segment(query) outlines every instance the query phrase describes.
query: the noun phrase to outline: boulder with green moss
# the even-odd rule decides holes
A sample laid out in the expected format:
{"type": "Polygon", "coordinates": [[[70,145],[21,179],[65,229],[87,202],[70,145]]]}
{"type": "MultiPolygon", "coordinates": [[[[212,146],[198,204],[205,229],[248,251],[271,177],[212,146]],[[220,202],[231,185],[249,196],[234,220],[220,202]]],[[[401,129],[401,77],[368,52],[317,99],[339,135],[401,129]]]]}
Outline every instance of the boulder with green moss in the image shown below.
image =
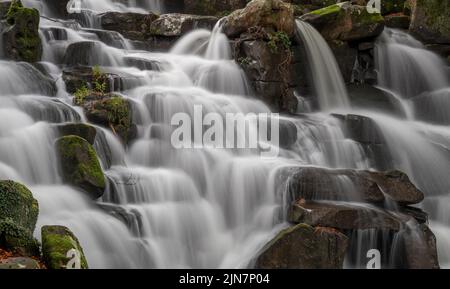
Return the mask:
{"type": "Polygon", "coordinates": [[[76,135],[86,140],[92,145],[94,145],[95,140],[97,133],[97,132],[96,128],[91,125],[84,123],[67,123],[65,124],[61,124],[56,126],[58,133],[62,136],[76,135]]]}
{"type": "Polygon", "coordinates": [[[71,135],[60,138],[56,141],[56,148],[60,159],[62,172],[64,181],[82,189],[93,199],[97,199],[103,195],[105,188],[105,178],[95,151],[91,144],[84,139],[78,136],[71,135]]]}
{"type": "Polygon", "coordinates": [[[412,7],[412,14],[410,30],[412,33],[426,43],[441,44],[450,44],[450,1],[434,0],[413,0],[409,2],[412,7]]]}
{"type": "Polygon", "coordinates": [[[256,261],[255,267],[259,269],[342,269],[345,255],[348,245],[348,238],[343,234],[335,229],[327,228],[314,228],[305,224],[300,224],[281,231],[277,236],[264,247],[256,261]]]}
{"type": "Polygon", "coordinates": [[[31,231],[24,227],[16,223],[13,219],[9,218],[0,219],[0,248],[2,248],[20,255],[23,256],[39,256],[39,246],[38,242],[34,238],[31,231]]]}
{"type": "Polygon", "coordinates": [[[25,8],[20,1],[12,1],[7,12],[3,17],[3,22],[6,27],[3,32],[3,48],[5,57],[14,60],[18,61],[35,62],[40,61],[42,54],[42,44],[39,35],[39,28],[40,16],[38,10],[30,8],[25,8]]]}
{"type": "Polygon", "coordinates": [[[24,185],[11,181],[0,181],[0,220],[11,219],[16,224],[31,232],[31,234],[34,230],[39,212],[39,206],[37,201],[32,194],[24,185]]]}
{"type": "Polygon", "coordinates": [[[88,269],[88,264],[82,248],[77,238],[68,228],[61,226],[44,226],[41,231],[42,239],[42,249],[43,259],[48,269],[65,269],[70,268],[75,270],[79,264],[78,269],[88,269]]]}
{"type": "Polygon", "coordinates": [[[268,33],[274,33],[279,32],[285,33],[288,37],[292,37],[295,31],[294,8],[292,4],[284,2],[280,0],[253,0],[243,9],[237,10],[226,17],[223,27],[223,30],[226,35],[232,38],[236,37],[252,28],[259,27],[263,29],[268,33]]]}
{"type": "Polygon", "coordinates": [[[313,11],[302,16],[301,20],[305,21],[313,25],[322,35],[328,41],[336,40],[345,41],[358,41],[377,37],[381,34],[384,28],[384,18],[379,13],[368,13],[366,6],[353,5],[349,2],[344,2],[313,11]]]}

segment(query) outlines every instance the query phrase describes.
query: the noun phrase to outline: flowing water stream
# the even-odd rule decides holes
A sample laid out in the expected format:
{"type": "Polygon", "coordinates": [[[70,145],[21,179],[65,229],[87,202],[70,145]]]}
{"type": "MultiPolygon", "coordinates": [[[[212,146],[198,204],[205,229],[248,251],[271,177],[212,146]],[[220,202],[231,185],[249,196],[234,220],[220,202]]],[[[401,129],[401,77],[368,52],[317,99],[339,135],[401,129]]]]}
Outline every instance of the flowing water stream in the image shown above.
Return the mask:
{"type": "MultiPolygon", "coordinates": [[[[286,180],[281,177],[286,169],[301,166],[314,166],[330,168],[372,169],[371,161],[361,145],[347,137],[342,122],[330,113],[365,115],[373,119],[381,131],[393,156],[394,167],[405,171],[426,194],[425,210],[432,213],[433,227],[438,237],[442,265],[450,264],[450,220],[448,212],[450,181],[446,175],[450,169],[450,130],[447,126],[449,105],[449,78],[442,61],[409,36],[399,31],[386,30],[376,48],[381,88],[396,92],[411,108],[414,117],[407,120],[370,111],[352,110],[342,77],[331,50],[317,31],[306,23],[297,21],[298,33],[306,47],[320,108],[318,112],[279,118],[296,124],[297,141],[289,150],[280,148],[279,158],[264,159],[256,152],[207,148],[199,149],[174,149],[171,144],[171,116],[181,111],[193,117],[193,105],[202,105],[204,112],[227,113],[269,113],[269,107],[253,96],[244,72],[232,59],[230,46],[219,21],[213,31],[197,30],[185,35],[168,53],[155,53],[137,50],[118,33],[104,31],[93,21],[82,21],[82,25],[69,21],[42,18],[40,31],[44,46],[44,55],[41,66],[48,77],[29,64],[0,60],[0,178],[17,180],[29,186],[40,203],[40,214],[35,235],[39,238],[41,226],[51,224],[67,225],[79,238],[92,268],[244,268],[249,266],[259,249],[286,225],[286,180]],[[125,149],[113,133],[97,126],[98,136],[95,145],[108,179],[107,192],[96,204],[86,198],[84,194],[63,183],[57,169],[54,145],[57,135],[54,124],[86,121],[82,111],[74,106],[61,80],[61,66],[68,61],[64,56],[70,44],[89,41],[94,46],[91,65],[99,65],[106,71],[124,75],[122,95],[131,101],[138,130],[138,139],[125,149]],[[159,69],[141,70],[127,65],[129,59],[145,60],[159,69]],[[98,31],[108,34],[108,43],[101,42],[98,31]],[[431,111],[434,116],[431,120],[422,118],[431,111]],[[56,82],[56,92],[50,82],[56,82]]],[[[126,11],[141,12],[145,9],[164,11],[160,1],[127,1],[127,5],[108,0],[94,1],[81,0],[82,7],[93,20],[98,13],[109,11],[126,11]]],[[[45,15],[51,16],[41,1],[23,1],[26,5],[36,7],[45,15]]],[[[74,64],[84,56],[81,51],[69,59],[74,64]]],[[[352,187],[351,182],[345,178],[340,181],[344,188],[352,187]]],[[[369,242],[366,237],[357,236],[360,244],[369,242]]]]}

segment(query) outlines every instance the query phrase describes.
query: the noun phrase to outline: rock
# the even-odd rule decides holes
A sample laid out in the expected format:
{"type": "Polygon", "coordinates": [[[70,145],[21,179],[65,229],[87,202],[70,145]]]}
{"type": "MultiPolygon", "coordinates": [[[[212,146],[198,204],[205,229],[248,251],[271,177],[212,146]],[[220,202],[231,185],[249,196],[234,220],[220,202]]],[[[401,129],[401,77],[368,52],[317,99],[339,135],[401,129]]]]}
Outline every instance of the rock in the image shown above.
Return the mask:
{"type": "Polygon", "coordinates": [[[95,140],[97,133],[97,132],[96,128],[88,124],[82,123],[66,123],[68,124],[64,124],[58,125],[56,126],[60,136],[67,136],[74,135],[82,138],[86,140],[92,145],[94,145],[95,140]]]}
{"type": "Polygon", "coordinates": [[[0,269],[21,269],[30,270],[41,269],[39,264],[36,260],[26,257],[18,257],[16,258],[10,258],[2,260],[0,260],[0,269]]]}
{"type": "Polygon", "coordinates": [[[310,167],[291,169],[289,183],[290,200],[293,201],[300,199],[311,200],[330,200],[353,201],[376,203],[380,204],[385,202],[387,197],[394,202],[403,205],[417,204],[423,201],[424,197],[423,193],[416,188],[405,174],[399,171],[383,172],[359,171],[346,169],[338,170],[334,170],[310,167]]]}
{"type": "Polygon", "coordinates": [[[370,38],[375,38],[381,34],[384,28],[384,19],[380,14],[368,12],[365,6],[352,5],[348,2],[344,2],[313,11],[300,17],[300,19],[313,25],[322,35],[327,41],[333,40],[350,41],[359,41],[370,38]]]}
{"type": "Polygon", "coordinates": [[[223,26],[223,32],[229,37],[234,38],[254,27],[260,27],[265,29],[267,33],[282,32],[286,34],[290,37],[293,37],[295,29],[294,12],[293,6],[280,0],[253,0],[243,9],[235,11],[225,18],[223,26]]]}
{"type": "Polygon", "coordinates": [[[404,247],[406,263],[406,267],[409,269],[440,269],[438,258],[436,239],[435,235],[433,233],[426,224],[421,224],[416,227],[414,231],[408,230],[405,235],[402,236],[404,240],[404,247]]]}
{"type": "Polygon", "coordinates": [[[107,56],[106,58],[104,53],[100,42],[90,41],[83,41],[70,44],[67,48],[64,56],[63,63],[67,66],[72,67],[83,66],[106,65],[111,65],[110,60],[107,56]]]}
{"type": "Polygon", "coordinates": [[[386,144],[385,140],[381,131],[377,125],[371,118],[363,116],[357,115],[345,115],[344,118],[344,122],[348,135],[348,137],[362,144],[386,144]]]}
{"type": "Polygon", "coordinates": [[[404,111],[400,102],[395,96],[387,92],[373,86],[364,84],[352,84],[347,86],[348,92],[352,106],[359,108],[366,109],[376,110],[381,112],[388,113],[393,115],[402,117],[406,117],[406,112],[404,111]]]}
{"type": "Polygon", "coordinates": [[[143,58],[135,57],[125,57],[124,60],[127,66],[135,67],[141,70],[160,71],[161,71],[163,66],[167,64],[162,62],[158,60],[151,60],[143,58]]]}
{"type": "Polygon", "coordinates": [[[424,42],[428,43],[443,44],[450,44],[450,18],[447,16],[450,15],[450,1],[434,0],[414,0],[412,3],[412,12],[410,32],[424,42]]]}
{"type": "Polygon", "coordinates": [[[288,111],[295,112],[298,99],[294,96],[292,88],[296,85],[297,78],[295,74],[295,67],[296,63],[292,60],[290,54],[285,52],[285,47],[275,51],[271,47],[267,41],[261,40],[252,40],[250,41],[244,41],[239,43],[238,53],[235,57],[237,62],[241,65],[251,83],[256,95],[258,95],[262,100],[276,111],[288,111]]]}
{"type": "Polygon", "coordinates": [[[185,13],[199,15],[209,15],[222,16],[231,12],[235,10],[240,9],[245,7],[248,1],[246,0],[184,0],[184,9],[185,13]]]}
{"type": "Polygon", "coordinates": [[[6,27],[3,32],[3,41],[0,42],[3,44],[4,56],[9,59],[17,61],[36,62],[40,61],[42,54],[42,45],[39,33],[39,26],[40,18],[38,10],[23,7],[20,1],[13,1],[8,10],[5,16],[6,27]]]}
{"type": "MultiPolygon", "coordinates": [[[[72,94],[82,87],[85,86],[92,88],[95,82],[93,68],[89,66],[77,66],[73,67],[65,68],[63,71],[62,77],[66,85],[66,91],[72,94]]],[[[106,83],[105,92],[120,91],[122,86],[122,80],[120,76],[116,74],[110,73],[102,73],[102,77],[106,83]]]]}
{"type": "MultiPolygon", "coordinates": [[[[389,0],[387,1],[381,1],[381,13],[382,15],[386,15],[395,13],[404,12],[405,0],[389,0]]],[[[351,2],[354,4],[363,6],[367,6],[369,2],[369,0],[352,0],[351,2]]]]}
{"type": "Polygon", "coordinates": [[[39,256],[39,246],[37,240],[35,240],[30,230],[20,225],[10,218],[0,219],[0,247],[9,251],[14,252],[22,256],[39,256]]]}
{"type": "Polygon", "coordinates": [[[43,259],[48,269],[67,269],[69,262],[73,257],[68,254],[71,250],[75,250],[80,258],[80,269],[88,269],[88,264],[82,248],[77,238],[68,228],[61,226],[45,226],[41,228],[42,242],[42,247],[43,259]]]}
{"type": "Polygon", "coordinates": [[[135,137],[136,131],[136,125],[132,123],[133,116],[132,115],[132,109],[131,104],[128,100],[113,94],[91,94],[78,102],[75,100],[75,104],[81,106],[84,110],[87,119],[93,123],[106,127],[111,129],[114,134],[121,138],[124,143],[127,143],[135,137]]]}
{"type": "Polygon", "coordinates": [[[105,188],[105,178],[95,151],[93,147],[85,139],[72,135],[59,138],[56,142],[56,147],[59,157],[64,181],[82,189],[93,199],[97,199],[103,195],[105,188]]]}
{"type": "Polygon", "coordinates": [[[385,16],[385,18],[386,26],[390,28],[403,29],[408,29],[410,25],[411,21],[411,19],[410,17],[403,14],[392,14],[385,16]]]}
{"type": "Polygon", "coordinates": [[[10,1],[4,1],[0,2],[0,19],[4,19],[5,18],[10,6],[12,2],[12,0],[10,1]]]}
{"type": "Polygon", "coordinates": [[[32,233],[34,231],[39,211],[39,206],[37,201],[32,194],[24,185],[11,181],[0,181],[0,220],[11,219],[16,224],[24,228],[32,233]]]}
{"type": "Polygon", "coordinates": [[[288,149],[297,142],[298,138],[298,134],[297,127],[294,122],[290,121],[292,120],[280,118],[279,121],[279,135],[280,147],[288,149]]]}
{"type": "Polygon", "coordinates": [[[356,48],[352,47],[346,42],[339,40],[333,40],[328,43],[334,55],[340,69],[345,82],[350,83],[351,82],[356,60],[357,60],[358,52],[356,48]]]}
{"type": "Polygon", "coordinates": [[[333,229],[327,228],[314,228],[304,224],[300,224],[284,230],[278,234],[275,238],[266,245],[257,259],[255,267],[258,269],[338,269],[343,268],[343,263],[348,244],[348,238],[341,233],[333,229]]]}
{"type": "Polygon", "coordinates": [[[43,0],[45,6],[49,11],[51,16],[60,19],[65,19],[69,18],[69,14],[68,12],[67,5],[70,0],[43,0]]]}
{"type": "Polygon", "coordinates": [[[152,22],[158,19],[158,15],[151,12],[147,14],[131,13],[109,12],[100,15],[102,28],[106,30],[110,30],[118,32],[126,38],[133,40],[146,41],[150,36],[151,26],[152,22]]]}
{"type": "Polygon", "coordinates": [[[311,226],[328,227],[335,228],[341,230],[360,230],[373,229],[399,231],[402,223],[411,217],[405,216],[401,219],[400,217],[378,208],[371,206],[366,206],[355,204],[335,202],[328,202],[300,201],[296,201],[292,206],[289,213],[289,221],[293,223],[304,223],[311,226]]]}
{"type": "Polygon", "coordinates": [[[219,18],[208,16],[202,16],[183,14],[176,14],[166,14],[162,15],[151,24],[150,29],[151,34],[156,36],[175,37],[181,36],[192,30],[201,28],[205,29],[212,30],[219,18]]]}

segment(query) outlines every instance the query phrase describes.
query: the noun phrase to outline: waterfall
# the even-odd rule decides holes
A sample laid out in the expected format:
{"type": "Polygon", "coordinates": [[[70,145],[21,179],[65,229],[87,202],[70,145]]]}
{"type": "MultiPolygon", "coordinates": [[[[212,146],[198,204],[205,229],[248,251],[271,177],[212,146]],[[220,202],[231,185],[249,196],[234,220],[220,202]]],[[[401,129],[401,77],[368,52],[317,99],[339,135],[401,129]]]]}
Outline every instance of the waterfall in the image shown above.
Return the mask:
{"type": "Polygon", "coordinates": [[[333,53],[326,42],[317,30],[309,24],[300,20],[296,20],[297,34],[305,48],[309,63],[309,68],[311,72],[311,77],[314,87],[314,91],[319,103],[320,110],[328,110],[336,108],[345,108],[349,107],[349,101],[345,85],[339,68],[333,53]]]}

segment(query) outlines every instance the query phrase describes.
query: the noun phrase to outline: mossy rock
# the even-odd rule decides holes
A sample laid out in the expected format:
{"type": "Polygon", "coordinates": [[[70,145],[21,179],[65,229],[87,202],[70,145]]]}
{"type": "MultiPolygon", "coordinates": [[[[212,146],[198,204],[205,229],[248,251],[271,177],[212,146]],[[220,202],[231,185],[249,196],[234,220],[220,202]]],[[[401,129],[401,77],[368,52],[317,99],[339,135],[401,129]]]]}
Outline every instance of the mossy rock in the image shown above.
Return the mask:
{"type": "Polygon", "coordinates": [[[20,1],[13,1],[10,6],[5,16],[5,22],[7,26],[3,34],[3,46],[5,57],[17,61],[36,62],[40,61],[42,54],[42,44],[39,35],[39,28],[40,16],[38,10],[30,8],[25,8],[20,1]]]}
{"type": "Polygon", "coordinates": [[[72,135],[59,138],[56,142],[56,148],[60,159],[63,177],[64,181],[82,189],[93,199],[97,199],[103,195],[105,188],[105,178],[95,151],[91,144],[86,140],[78,136],[72,135]]]}
{"type": "Polygon", "coordinates": [[[420,38],[423,42],[438,44],[450,44],[450,1],[434,0],[414,0],[412,7],[412,20],[410,30],[414,35],[420,38]]]}
{"type": "Polygon", "coordinates": [[[76,250],[79,255],[80,261],[80,269],[88,269],[88,264],[82,248],[77,238],[68,228],[61,226],[45,226],[41,228],[42,242],[42,249],[43,259],[48,269],[67,269],[68,263],[72,258],[68,253],[72,250],[76,250]]]}
{"type": "Polygon", "coordinates": [[[24,185],[11,181],[0,181],[0,220],[10,219],[18,225],[23,227],[31,233],[34,231],[39,211],[39,206],[37,200],[33,198],[32,194],[24,185]]]}
{"type": "Polygon", "coordinates": [[[384,28],[384,18],[378,13],[369,13],[365,6],[352,5],[350,2],[342,2],[344,3],[335,4],[303,15],[300,19],[313,25],[322,35],[326,40],[331,41],[337,40],[342,41],[358,41],[366,39],[372,39],[378,37],[382,32],[384,28]]]}
{"type": "Polygon", "coordinates": [[[19,225],[10,218],[0,219],[0,247],[7,250],[14,252],[23,256],[39,256],[39,246],[38,242],[34,238],[32,234],[28,229],[23,227],[19,225]]]}
{"type": "Polygon", "coordinates": [[[68,123],[66,124],[58,125],[57,127],[58,133],[62,136],[76,135],[86,140],[92,145],[94,145],[95,140],[97,133],[97,132],[96,128],[91,125],[83,123],[68,123]]]}

